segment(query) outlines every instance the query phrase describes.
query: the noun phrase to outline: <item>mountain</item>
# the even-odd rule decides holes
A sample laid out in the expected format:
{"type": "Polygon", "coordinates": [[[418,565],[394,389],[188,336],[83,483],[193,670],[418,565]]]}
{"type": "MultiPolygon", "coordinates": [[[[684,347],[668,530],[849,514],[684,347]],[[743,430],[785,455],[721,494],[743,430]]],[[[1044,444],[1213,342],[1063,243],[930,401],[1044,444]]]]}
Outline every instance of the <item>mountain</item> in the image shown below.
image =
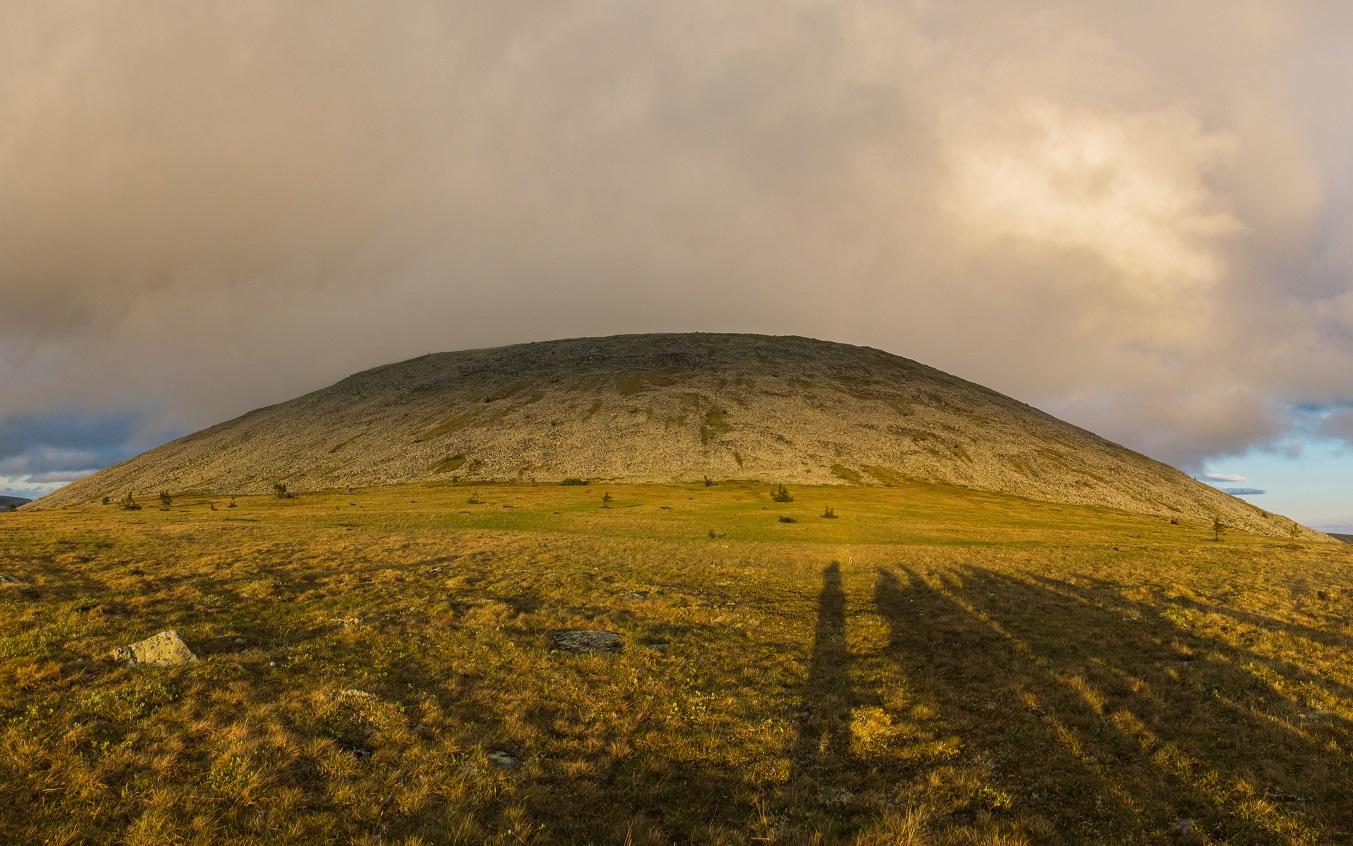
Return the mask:
{"type": "Polygon", "coordinates": [[[21,506],[26,504],[31,501],[25,498],[9,496],[0,496],[0,512],[15,510],[21,506]]]}
{"type": "Polygon", "coordinates": [[[802,338],[727,334],[662,334],[564,340],[428,355],[358,373],[326,388],[191,434],[60,489],[34,505],[41,508],[158,492],[255,493],[280,481],[297,490],[450,479],[555,482],[568,478],[647,482],[747,479],[790,483],[887,484],[901,478],[956,485],[1056,502],[1100,505],[1128,511],[1210,521],[1215,515],[1228,525],[1286,537],[1295,524],[1191,479],[1178,471],[979,385],[880,350],[802,338]]]}

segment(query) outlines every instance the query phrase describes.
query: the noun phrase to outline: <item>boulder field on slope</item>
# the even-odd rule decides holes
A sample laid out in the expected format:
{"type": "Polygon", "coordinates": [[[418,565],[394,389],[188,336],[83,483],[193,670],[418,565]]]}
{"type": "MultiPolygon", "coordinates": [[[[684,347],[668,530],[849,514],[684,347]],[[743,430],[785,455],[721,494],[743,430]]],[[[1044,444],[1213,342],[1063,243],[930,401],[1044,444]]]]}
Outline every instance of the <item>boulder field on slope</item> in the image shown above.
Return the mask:
{"type": "Polygon", "coordinates": [[[873,349],[795,337],[719,334],[664,334],[564,340],[428,355],[358,373],[328,387],[184,437],[65,487],[28,507],[44,508],[159,492],[262,493],[281,481],[293,491],[437,480],[556,481],[573,478],[636,482],[689,482],[708,477],[806,484],[885,484],[905,479],[956,485],[1056,502],[1099,505],[1128,511],[1203,521],[1218,517],[1231,526],[1282,537],[1325,537],[1201,483],[1176,470],[996,392],[913,361],[873,349]]]}

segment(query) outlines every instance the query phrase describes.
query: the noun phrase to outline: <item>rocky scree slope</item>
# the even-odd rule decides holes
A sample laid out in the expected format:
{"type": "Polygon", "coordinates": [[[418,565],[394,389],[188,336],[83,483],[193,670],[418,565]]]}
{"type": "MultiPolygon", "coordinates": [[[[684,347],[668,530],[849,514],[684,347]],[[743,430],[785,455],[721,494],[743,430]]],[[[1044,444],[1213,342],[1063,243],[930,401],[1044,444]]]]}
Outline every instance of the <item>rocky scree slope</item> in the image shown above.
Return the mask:
{"type": "MultiPolygon", "coordinates": [[[[361,372],[323,389],[189,435],[65,487],[28,507],[42,508],[159,492],[258,493],[281,481],[295,491],[433,480],[559,481],[568,478],[644,482],[750,479],[789,483],[887,484],[904,479],[950,484],[1050,501],[1104,506],[1135,512],[1204,521],[1217,515],[1228,525],[1287,538],[1295,523],[1204,485],[1169,467],[974,383],[879,350],[795,337],[718,334],[669,334],[562,340],[430,355],[361,372]]],[[[1308,529],[1294,529],[1305,538],[1326,537],[1308,529]]]]}

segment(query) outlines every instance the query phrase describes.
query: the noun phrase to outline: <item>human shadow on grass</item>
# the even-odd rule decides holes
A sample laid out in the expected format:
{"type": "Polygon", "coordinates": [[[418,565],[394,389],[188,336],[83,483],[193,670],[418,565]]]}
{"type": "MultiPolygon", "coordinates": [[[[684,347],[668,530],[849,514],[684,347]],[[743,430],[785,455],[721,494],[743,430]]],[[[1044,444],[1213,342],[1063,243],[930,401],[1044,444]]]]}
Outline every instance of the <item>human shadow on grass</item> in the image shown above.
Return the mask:
{"type": "Polygon", "coordinates": [[[1069,842],[1167,840],[1189,832],[1225,842],[1256,843],[1344,836],[1353,826],[1350,781],[1343,755],[1350,739],[1342,730],[1339,745],[1292,726],[1289,705],[1239,666],[1245,659],[1232,645],[1213,642],[1186,661],[1174,646],[1180,634],[1166,618],[1128,612],[1120,598],[1050,580],[1035,581],[974,566],[924,575],[906,568],[881,571],[875,598],[890,627],[889,650],[922,695],[933,702],[940,730],[959,737],[963,759],[985,762],[991,781],[1012,796],[1011,812],[1048,827],[1041,840],[1069,842]]]}
{"type": "Polygon", "coordinates": [[[800,708],[796,742],[793,752],[791,782],[800,780],[812,772],[837,769],[847,762],[850,752],[850,697],[849,662],[845,637],[845,601],[839,565],[833,561],[823,572],[823,585],[819,600],[813,641],[808,662],[808,672],[800,708]]]}
{"type": "MultiPolygon", "coordinates": [[[[807,658],[807,675],[800,689],[787,783],[720,760],[717,752],[705,749],[681,758],[656,756],[606,762],[599,772],[569,780],[556,773],[550,789],[531,793],[526,805],[533,819],[547,820],[551,837],[563,842],[621,842],[662,844],[675,842],[742,843],[757,839],[767,842],[845,842],[866,816],[857,815],[848,798],[872,774],[851,757],[851,710],[874,697],[869,692],[852,690],[846,637],[847,605],[840,567],[833,561],[822,570],[812,641],[807,658]],[[561,783],[568,797],[559,795],[561,783]]],[[[542,728],[558,733],[562,715],[544,706],[531,716],[542,728]]],[[[771,650],[790,648],[787,643],[762,643],[753,648],[771,650]]],[[[744,656],[746,668],[757,666],[759,657],[751,650],[744,656]]]]}
{"type": "Polygon", "coordinates": [[[790,774],[779,792],[775,843],[827,843],[850,842],[877,818],[883,803],[879,799],[895,782],[916,776],[916,766],[896,761],[884,762],[853,748],[853,716],[863,708],[879,712],[880,697],[872,685],[854,676],[859,656],[852,656],[847,643],[848,610],[840,566],[834,561],[824,568],[807,668],[798,703],[795,739],[790,752],[790,774]]]}

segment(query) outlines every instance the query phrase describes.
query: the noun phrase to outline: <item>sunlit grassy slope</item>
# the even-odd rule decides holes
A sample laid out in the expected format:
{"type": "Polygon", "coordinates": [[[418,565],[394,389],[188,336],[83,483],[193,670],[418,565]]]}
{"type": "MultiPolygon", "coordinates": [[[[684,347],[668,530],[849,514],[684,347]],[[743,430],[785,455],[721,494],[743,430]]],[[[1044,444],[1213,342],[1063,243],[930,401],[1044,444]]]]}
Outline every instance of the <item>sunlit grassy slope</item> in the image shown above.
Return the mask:
{"type": "Polygon", "coordinates": [[[175,499],[171,510],[100,508],[0,515],[0,572],[22,583],[0,586],[0,842],[707,843],[1321,843],[1353,840],[1353,547],[1288,543],[1230,531],[1218,543],[1205,526],[932,486],[792,488],[794,503],[773,503],[765,486],[725,484],[714,487],[408,486],[279,498],[175,499]],[[181,668],[128,668],[106,660],[109,649],[174,627],[203,660],[181,668]],[[551,653],[549,633],[570,628],[608,629],[624,636],[622,655],[551,653]],[[493,765],[496,751],[521,760],[517,770],[493,765]]]}

